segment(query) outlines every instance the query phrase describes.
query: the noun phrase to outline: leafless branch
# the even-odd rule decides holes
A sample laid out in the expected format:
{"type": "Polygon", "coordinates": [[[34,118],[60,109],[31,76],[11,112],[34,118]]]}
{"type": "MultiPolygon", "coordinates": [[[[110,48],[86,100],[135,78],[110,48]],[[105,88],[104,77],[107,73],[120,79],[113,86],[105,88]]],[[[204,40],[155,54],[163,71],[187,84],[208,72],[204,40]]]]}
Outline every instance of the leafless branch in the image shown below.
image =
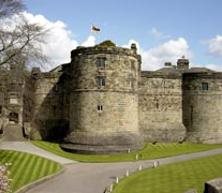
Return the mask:
{"type": "Polygon", "coordinates": [[[25,7],[22,1],[20,0],[0,0],[0,18],[8,17],[23,10],[25,7]]]}

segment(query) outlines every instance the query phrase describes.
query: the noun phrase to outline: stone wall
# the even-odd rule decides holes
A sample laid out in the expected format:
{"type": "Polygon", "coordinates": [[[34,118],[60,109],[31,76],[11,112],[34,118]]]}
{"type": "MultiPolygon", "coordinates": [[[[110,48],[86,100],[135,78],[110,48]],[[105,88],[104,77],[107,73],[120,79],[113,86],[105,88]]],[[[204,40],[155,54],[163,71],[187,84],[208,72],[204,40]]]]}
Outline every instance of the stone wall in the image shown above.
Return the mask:
{"type": "Polygon", "coordinates": [[[153,142],[156,141],[165,141],[165,142],[182,140],[185,136],[185,128],[182,123],[182,91],[181,87],[182,85],[181,78],[180,74],[162,75],[164,74],[156,74],[152,72],[142,72],[140,83],[139,100],[139,125],[140,129],[143,134],[145,141],[153,142]]]}
{"type": "Polygon", "coordinates": [[[183,117],[184,123],[188,131],[188,139],[193,142],[210,143],[222,143],[222,107],[221,109],[222,103],[222,73],[207,72],[205,73],[185,73],[183,76],[183,110],[184,112],[183,117]]]}
{"type": "Polygon", "coordinates": [[[35,79],[34,90],[34,109],[33,114],[32,127],[39,131],[41,135],[44,139],[57,140],[62,140],[66,135],[68,131],[69,127],[69,76],[67,72],[62,69],[60,71],[56,71],[48,73],[41,73],[33,75],[32,78],[35,79]]]}
{"type": "MultiPolygon", "coordinates": [[[[93,146],[100,146],[109,151],[117,151],[124,147],[126,151],[129,148],[138,148],[142,142],[139,137],[138,124],[138,98],[137,94],[138,86],[138,80],[140,69],[140,57],[136,54],[134,50],[115,47],[109,47],[105,48],[96,46],[91,48],[81,48],[77,49],[72,52],[72,60],[71,64],[72,74],[72,85],[70,97],[70,128],[72,132],[66,139],[67,142],[75,144],[93,146]],[[102,60],[102,66],[98,65],[99,60],[102,60]],[[99,80],[100,78],[104,79],[102,84],[99,80]]],[[[99,147],[94,150],[98,151],[99,147]]]]}
{"type": "Polygon", "coordinates": [[[138,121],[137,96],[131,93],[111,92],[106,91],[102,92],[91,91],[89,92],[78,92],[72,93],[71,98],[71,107],[76,110],[70,112],[71,127],[74,131],[67,139],[77,144],[94,145],[130,145],[140,143],[140,141],[135,141],[139,139],[134,137],[138,135],[138,121]],[[97,109],[98,104],[103,106],[103,110],[101,111],[97,109]]]}
{"type": "Polygon", "coordinates": [[[23,118],[23,94],[24,82],[23,77],[18,76],[16,71],[15,70],[17,69],[9,70],[1,69],[0,72],[0,116],[1,122],[4,124],[2,125],[3,131],[3,135],[4,139],[9,140],[21,140],[23,136],[22,128],[23,118]]]}

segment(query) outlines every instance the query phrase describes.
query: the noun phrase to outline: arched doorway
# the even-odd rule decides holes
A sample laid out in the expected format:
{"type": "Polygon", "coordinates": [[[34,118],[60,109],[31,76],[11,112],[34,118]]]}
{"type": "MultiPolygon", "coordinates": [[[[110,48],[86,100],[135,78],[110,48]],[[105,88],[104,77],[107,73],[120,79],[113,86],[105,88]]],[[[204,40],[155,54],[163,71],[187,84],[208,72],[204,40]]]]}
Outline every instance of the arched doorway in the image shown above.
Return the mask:
{"type": "Polygon", "coordinates": [[[9,113],[9,121],[13,123],[14,121],[14,123],[18,123],[18,113],[14,112],[10,112],[12,113],[9,113]]]}

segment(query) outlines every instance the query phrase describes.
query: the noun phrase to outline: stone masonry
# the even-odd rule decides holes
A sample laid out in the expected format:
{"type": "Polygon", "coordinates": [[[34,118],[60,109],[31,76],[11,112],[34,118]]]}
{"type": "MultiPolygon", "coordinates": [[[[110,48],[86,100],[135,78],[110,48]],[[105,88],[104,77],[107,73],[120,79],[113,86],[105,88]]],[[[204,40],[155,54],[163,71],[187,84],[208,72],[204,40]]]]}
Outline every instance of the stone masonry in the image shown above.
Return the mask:
{"type": "MultiPolygon", "coordinates": [[[[49,72],[41,72],[39,68],[34,68],[22,86],[26,92],[20,93],[9,91],[3,86],[0,94],[9,97],[0,106],[0,113],[6,120],[13,111],[19,115],[15,124],[26,125],[30,125],[27,135],[35,139],[40,138],[48,140],[60,140],[63,148],[70,151],[83,152],[95,152],[99,153],[106,152],[126,151],[130,149],[137,149],[141,147],[144,141],[149,142],[177,142],[187,140],[200,143],[222,143],[222,73],[203,68],[189,68],[189,60],[184,58],[178,59],[177,64],[165,63],[164,67],[155,71],[141,71],[141,58],[134,43],[130,49],[118,47],[110,41],[106,41],[93,47],[78,47],[71,52],[71,62],[57,67],[49,72]],[[15,102],[13,92],[20,102],[16,110],[10,107],[10,102],[15,102]],[[5,116],[2,109],[6,109],[10,112],[5,116]],[[32,96],[30,101],[28,96],[32,96]]],[[[0,79],[6,78],[2,72],[0,79]]]]}

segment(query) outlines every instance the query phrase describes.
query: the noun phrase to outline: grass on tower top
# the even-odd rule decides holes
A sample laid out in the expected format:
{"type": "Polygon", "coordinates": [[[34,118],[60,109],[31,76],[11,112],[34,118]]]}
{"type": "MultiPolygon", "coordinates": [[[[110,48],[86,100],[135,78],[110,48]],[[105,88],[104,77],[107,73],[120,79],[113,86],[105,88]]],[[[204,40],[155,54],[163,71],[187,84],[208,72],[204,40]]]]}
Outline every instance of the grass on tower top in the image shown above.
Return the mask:
{"type": "Polygon", "coordinates": [[[95,46],[100,47],[106,47],[104,48],[109,47],[116,47],[115,42],[114,44],[111,40],[107,40],[102,42],[99,44],[95,46]]]}

